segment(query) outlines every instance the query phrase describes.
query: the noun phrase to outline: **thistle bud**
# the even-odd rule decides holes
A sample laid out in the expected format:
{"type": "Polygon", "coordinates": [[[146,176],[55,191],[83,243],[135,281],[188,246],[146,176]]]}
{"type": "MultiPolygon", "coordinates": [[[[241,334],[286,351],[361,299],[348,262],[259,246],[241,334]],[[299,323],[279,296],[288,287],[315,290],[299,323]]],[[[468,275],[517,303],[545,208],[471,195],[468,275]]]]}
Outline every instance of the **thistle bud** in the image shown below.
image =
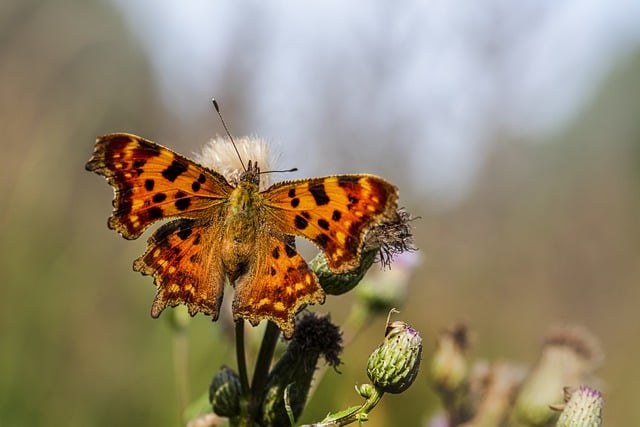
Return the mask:
{"type": "Polygon", "coordinates": [[[574,326],[570,327],[562,326],[556,328],[546,337],[540,359],[523,384],[516,401],[510,425],[540,425],[556,421],[557,414],[549,410],[549,405],[561,400],[563,387],[568,386],[575,386],[591,381],[595,370],[602,360],[602,353],[595,337],[585,329],[574,326]]]}
{"type": "Polygon", "coordinates": [[[362,279],[364,275],[372,265],[376,256],[377,250],[369,250],[361,254],[361,260],[359,265],[356,269],[342,273],[333,273],[328,267],[326,258],[322,252],[312,259],[310,266],[318,278],[319,282],[325,292],[331,295],[340,295],[353,289],[362,279]]]}
{"type": "Polygon", "coordinates": [[[431,360],[431,374],[436,390],[439,394],[452,425],[462,424],[473,416],[473,403],[470,391],[470,368],[467,358],[467,354],[470,338],[470,333],[466,324],[460,322],[441,332],[437,342],[435,352],[431,360]]]}
{"type": "Polygon", "coordinates": [[[240,406],[241,386],[240,379],[237,373],[227,366],[223,366],[219,372],[214,376],[209,391],[209,400],[215,413],[220,416],[227,417],[232,417],[240,415],[240,406]]]}
{"type": "Polygon", "coordinates": [[[384,392],[393,393],[402,393],[412,384],[418,374],[422,349],[422,340],[417,331],[401,321],[396,321],[388,324],[385,338],[383,342],[370,356],[368,360],[367,373],[369,378],[375,386],[384,392]]]}
{"type": "Polygon", "coordinates": [[[602,415],[603,399],[600,391],[583,386],[571,394],[557,423],[557,427],[600,427],[602,424],[602,415]]]}
{"type": "Polygon", "coordinates": [[[374,393],[374,387],[370,384],[366,383],[355,387],[358,394],[362,397],[366,399],[369,399],[374,393]]]}
{"type": "Polygon", "coordinates": [[[441,333],[439,337],[431,365],[432,376],[438,389],[444,393],[454,393],[459,390],[468,386],[468,378],[469,368],[466,356],[467,349],[469,345],[469,332],[467,327],[464,323],[459,323],[441,333]]]}
{"type": "Polygon", "coordinates": [[[339,354],[342,350],[342,337],[339,328],[331,323],[328,316],[320,316],[313,314],[307,314],[298,321],[291,341],[288,346],[286,351],[270,372],[262,399],[263,403],[262,408],[263,425],[290,425],[287,406],[291,409],[294,420],[299,417],[305,405],[312,378],[319,358],[323,356],[329,365],[335,367],[340,364],[339,354]],[[285,389],[287,389],[287,401],[285,403],[285,389]]]}

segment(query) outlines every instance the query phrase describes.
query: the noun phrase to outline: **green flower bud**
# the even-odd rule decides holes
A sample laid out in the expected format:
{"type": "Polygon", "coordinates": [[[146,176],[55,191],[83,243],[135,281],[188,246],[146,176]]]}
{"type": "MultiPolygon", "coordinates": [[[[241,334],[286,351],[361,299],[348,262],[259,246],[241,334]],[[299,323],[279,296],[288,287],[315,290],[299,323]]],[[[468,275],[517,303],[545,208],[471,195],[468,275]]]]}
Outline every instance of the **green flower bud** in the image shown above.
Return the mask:
{"type": "Polygon", "coordinates": [[[402,393],[412,384],[418,374],[422,349],[422,340],[417,331],[400,321],[395,321],[387,326],[387,332],[383,342],[370,356],[368,360],[367,373],[369,378],[375,386],[384,392],[393,393],[402,393]]]}
{"type": "Polygon", "coordinates": [[[366,399],[370,398],[374,393],[374,386],[370,384],[363,384],[355,387],[358,394],[362,397],[366,399]]]}
{"type": "Polygon", "coordinates": [[[310,266],[318,278],[321,286],[326,293],[332,295],[339,295],[347,292],[351,290],[360,282],[364,275],[372,265],[376,256],[377,250],[370,250],[362,253],[361,257],[361,261],[359,265],[356,269],[342,273],[333,273],[328,267],[326,258],[322,252],[312,259],[310,266]]]}
{"type": "Polygon", "coordinates": [[[240,415],[240,407],[241,385],[239,375],[227,366],[223,366],[219,372],[214,376],[209,391],[209,400],[215,413],[220,416],[227,417],[232,417],[240,415]]]}
{"type": "Polygon", "coordinates": [[[557,423],[557,427],[600,427],[602,424],[602,414],[603,400],[602,395],[599,391],[584,386],[573,392],[566,405],[557,423]]]}
{"type": "Polygon", "coordinates": [[[294,334],[285,352],[269,374],[262,401],[262,425],[277,426],[290,425],[289,416],[287,412],[287,405],[290,409],[295,420],[299,417],[305,405],[312,379],[319,357],[323,356],[330,366],[337,367],[340,363],[339,355],[342,350],[342,337],[339,328],[331,323],[328,316],[319,316],[315,314],[307,314],[297,322],[294,334]],[[287,402],[285,402],[285,390],[287,390],[287,402]]]}

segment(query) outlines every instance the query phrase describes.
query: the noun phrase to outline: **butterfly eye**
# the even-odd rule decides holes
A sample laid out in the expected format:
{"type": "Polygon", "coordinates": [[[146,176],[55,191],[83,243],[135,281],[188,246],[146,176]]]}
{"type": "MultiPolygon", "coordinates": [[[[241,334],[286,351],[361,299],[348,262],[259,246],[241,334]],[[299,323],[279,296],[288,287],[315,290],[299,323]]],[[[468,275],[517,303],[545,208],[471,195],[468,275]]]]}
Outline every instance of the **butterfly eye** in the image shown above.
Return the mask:
{"type": "Polygon", "coordinates": [[[260,181],[260,170],[256,161],[254,164],[251,160],[248,163],[247,170],[241,174],[240,181],[247,181],[259,187],[260,181]]]}

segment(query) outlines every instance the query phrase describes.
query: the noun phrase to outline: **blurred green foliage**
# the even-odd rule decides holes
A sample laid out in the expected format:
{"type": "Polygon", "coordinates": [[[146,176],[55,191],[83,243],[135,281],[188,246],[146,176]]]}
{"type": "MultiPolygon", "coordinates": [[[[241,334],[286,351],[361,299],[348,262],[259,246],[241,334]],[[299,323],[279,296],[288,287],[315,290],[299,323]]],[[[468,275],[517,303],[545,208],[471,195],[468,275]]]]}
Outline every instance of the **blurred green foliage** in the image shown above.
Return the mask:
{"type": "MultiPolygon", "coordinates": [[[[0,212],[0,284],[0,424],[8,426],[180,425],[179,403],[171,353],[174,339],[166,319],[153,320],[148,316],[154,290],[150,279],[131,272],[131,261],[144,251],[144,241],[127,242],[105,227],[113,192],[103,180],[83,170],[97,135],[115,131],[132,131],[148,137],[182,132],[181,123],[163,110],[145,54],[110,2],[95,0],[7,1],[0,8],[0,123],[3,139],[0,160],[0,189],[3,196],[0,212]]],[[[557,319],[582,323],[601,338],[607,357],[603,370],[606,424],[639,425],[640,411],[630,401],[635,385],[635,358],[640,330],[637,307],[640,296],[640,120],[640,53],[619,65],[568,129],[541,142],[515,140],[497,133],[491,157],[470,198],[447,212],[435,211],[406,190],[402,192],[403,204],[422,218],[416,225],[416,242],[425,260],[410,289],[410,302],[401,315],[424,337],[426,358],[439,330],[457,318],[466,317],[482,338],[479,351],[492,357],[536,358],[538,337],[557,319]]],[[[379,341],[383,318],[345,350],[342,375],[326,375],[303,419],[319,419],[342,403],[356,400],[351,384],[365,382],[366,357],[379,341]]],[[[222,336],[222,327],[199,315],[189,329],[189,387],[192,398],[206,392],[211,376],[221,364],[233,362],[233,350],[222,336]]],[[[369,425],[415,425],[439,405],[423,372],[408,393],[384,400],[369,425]]],[[[338,323],[352,300],[348,296],[331,300],[323,310],[332,310],[338,323]]],[[[398,175],[389,177],[400,185],[417,177],[398,175]]],[[[251,97],[239,92],[239,103],[251,97]]],[[[203,93],[203,103],[216,94],[203,93]]]]}

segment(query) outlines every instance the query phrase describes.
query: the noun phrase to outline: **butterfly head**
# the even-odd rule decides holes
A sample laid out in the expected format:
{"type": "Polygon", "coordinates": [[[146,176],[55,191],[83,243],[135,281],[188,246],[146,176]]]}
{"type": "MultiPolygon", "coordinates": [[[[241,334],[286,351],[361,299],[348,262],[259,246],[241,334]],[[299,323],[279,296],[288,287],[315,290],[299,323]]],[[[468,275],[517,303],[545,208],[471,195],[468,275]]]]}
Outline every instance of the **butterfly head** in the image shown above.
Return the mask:
{"type": "Polygon", "coordinates": [[[249,160],[247,167],[245,171],[241,173],[240,178],[240,182],[248,182],[253,184],[259,187],[260,181],[260,169],[258,165],[257,161],[253,162],[249,160]]]}

